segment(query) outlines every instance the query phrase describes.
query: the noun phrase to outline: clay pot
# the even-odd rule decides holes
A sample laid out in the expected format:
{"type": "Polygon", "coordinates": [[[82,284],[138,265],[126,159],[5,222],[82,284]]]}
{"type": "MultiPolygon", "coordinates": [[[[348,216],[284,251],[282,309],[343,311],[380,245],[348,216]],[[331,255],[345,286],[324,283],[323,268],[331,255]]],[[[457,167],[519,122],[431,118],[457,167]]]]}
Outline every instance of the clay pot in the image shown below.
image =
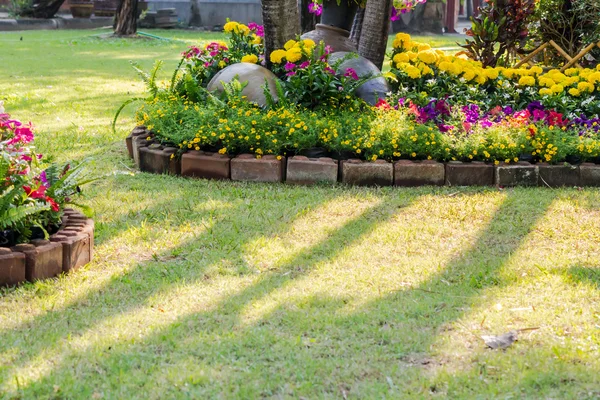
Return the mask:
{"type": "Polygon", "coordinates": [[[266,79],[270,93],[277,101],[276,88],[276,83],[277,77],[269,70],[259,65],[247,63],[237,63],[229,66],[218,72],[207,85],[207,90],[221,92],[224,90],[222,82],[226,83],[231,82],[234,78],[238,79],[240,83],[248,82],[242,93],[248,101],[256,103],[261,106],[266,106],[266,99],[263,88],[266,79]]]}
{"type": "MultiPolygon", "coordinates": [[[[359,56],[349,59],[340,64],[336,72],[339,74],[344,74],[348,68],[354,69],[359,77],[376,76],[363,84],[355,91],[356,96],[364,100],[371,105],[377,104],[378,100],[386,98],[386,93],[390,92],[391,88],[385,78],[381,76],[381,71],[369,60],[362,56],[359,56]]],[[[337,61],[347,56],[349,52],[337,52],[330,55],[330,64],[333,64],[337,61]]]]}
{"type": "Polygon", "coordinates": [[[352,0],[339,0],[339,5],[337,0],[323,0],[323,8],[321,18],[321,24],[339,28],[348,31],[350,31],[356,14],[358,9],[358,4],[352,0]]]}
{"type": "Polygon", "coordinates": [[[93,13],[94,9],[94,3],[90,0],[70,0],[69,3],[71,13],[74,18],[90,18],[93,13]]]}
{"type": "Polygon", "coordinates": [[[333,52],[345,51],[350,52],[358,52],[356,45],[349,37],[349,31],[335,27],[322,24],[317,24],[315,30],[306,33],[301,36],[302,39],[311,39],[317,44],[322,41],[327,45],[331,47],[333,52]]]}

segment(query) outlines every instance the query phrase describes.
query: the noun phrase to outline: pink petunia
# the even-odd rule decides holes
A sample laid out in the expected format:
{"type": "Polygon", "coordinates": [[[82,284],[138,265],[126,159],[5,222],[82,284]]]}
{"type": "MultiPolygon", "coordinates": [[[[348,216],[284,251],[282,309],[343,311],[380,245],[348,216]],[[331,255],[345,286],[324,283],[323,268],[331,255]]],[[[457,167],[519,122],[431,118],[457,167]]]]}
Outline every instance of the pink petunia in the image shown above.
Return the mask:
{"type": "Polygon", "coordinates": [[[354,80],[358,80],[359,78],[358,74],[356,72],[353,68],[347,68],[345,73],[344,74],[345,77],[349,77],[353,79],[354,80]]]}

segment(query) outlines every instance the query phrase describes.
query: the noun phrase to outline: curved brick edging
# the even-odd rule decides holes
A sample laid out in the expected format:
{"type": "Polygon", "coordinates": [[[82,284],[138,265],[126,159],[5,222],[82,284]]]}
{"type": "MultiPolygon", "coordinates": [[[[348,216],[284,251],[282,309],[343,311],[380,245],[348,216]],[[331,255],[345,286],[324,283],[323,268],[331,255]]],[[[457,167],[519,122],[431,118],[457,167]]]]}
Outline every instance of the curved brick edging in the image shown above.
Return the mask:
{"type": "Polygon", "coordinates": [[[382,160],[371,162],[355,159],[338,161],[330,158],[310,158],[302,156],[285,157],[265,156],[259,159],[249,154],[242,154],[235,157],[208,152],[191,150],[183,154],[180,160],[173,158],[176,148],[162,146],[144,126],[135,128],[125,141],[130,155],[140,169],[146,172],[212,179],[261,182],[286,182],[292,184],[312,184],[320,182],[334,183],[338,182],[362,186],[392,186],[409,187],[429,185],[440,186],[495,186],[503,187],[526,186],[560,187],[569,186],[591,186],[600,187],[600,165],[589,163],[578,165],[563,164],[553,165],[543,163],[533,164],[526,162],[495,165],[482,162],[464,162],[454,161],[448,162],[400,160],[393,163],[382,160]]]}
{"type": "Polygon", "coordinates": [[[50,240],[36,239],[27,244],[20,244],[10,248],[0,248],[0,286],[14,286],[26,281],[33,282],[37,280],[48,279],[81,267],[90,262],[93,256],[94,230],[94,222],[77,211],[70,209],[65,209],[62,223],[58,232],[50,236],[50,240]]]}

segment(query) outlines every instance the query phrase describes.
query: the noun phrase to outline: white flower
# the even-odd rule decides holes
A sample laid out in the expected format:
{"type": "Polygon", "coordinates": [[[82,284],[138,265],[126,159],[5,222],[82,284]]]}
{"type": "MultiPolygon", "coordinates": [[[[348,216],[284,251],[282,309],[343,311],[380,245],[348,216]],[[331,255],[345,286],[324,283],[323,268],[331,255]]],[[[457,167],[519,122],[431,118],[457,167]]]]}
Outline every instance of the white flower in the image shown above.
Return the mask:
{"type": "Polygon", "coordinates": [[[5,112],[4,105],[4,101],[0,101],[0,113],[4,113],[5,112]]]}

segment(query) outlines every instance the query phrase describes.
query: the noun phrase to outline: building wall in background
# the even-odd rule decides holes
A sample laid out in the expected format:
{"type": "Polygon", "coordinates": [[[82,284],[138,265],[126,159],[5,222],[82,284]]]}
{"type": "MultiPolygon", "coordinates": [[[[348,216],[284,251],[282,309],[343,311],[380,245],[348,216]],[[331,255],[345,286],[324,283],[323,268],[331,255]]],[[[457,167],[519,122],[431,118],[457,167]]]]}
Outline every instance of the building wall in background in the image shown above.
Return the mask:
{"type": "Polygon", "coordinates": [[[254,22],[260,23],[262,20],[260,0],[149,0],[148,10],[154,11],[164,8],[175,8],[180,22],[193,25],[211,28],[218,26],[222,27],[226,22],[226,18],[243,23],[254,22]]]}

